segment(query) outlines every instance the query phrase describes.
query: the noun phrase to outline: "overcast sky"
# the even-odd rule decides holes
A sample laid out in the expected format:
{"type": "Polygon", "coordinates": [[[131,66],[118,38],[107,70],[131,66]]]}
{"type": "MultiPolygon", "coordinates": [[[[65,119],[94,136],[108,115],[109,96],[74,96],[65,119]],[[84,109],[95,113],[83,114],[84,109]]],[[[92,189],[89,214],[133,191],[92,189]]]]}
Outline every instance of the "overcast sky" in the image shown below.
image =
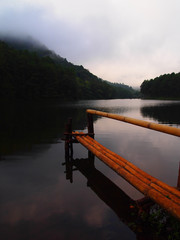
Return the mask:
{"type": "Polygon", "coordinates": [[[75,64],[82,65],[100,78],[113,82],[118,82],[134,86],[139,86],[146,79],[150,79],[165,73],[180,72],[180,0],[0,0],[0,33],[21,34],[29,35],[42,42],[46,46],[71,62],[75,64]]]}

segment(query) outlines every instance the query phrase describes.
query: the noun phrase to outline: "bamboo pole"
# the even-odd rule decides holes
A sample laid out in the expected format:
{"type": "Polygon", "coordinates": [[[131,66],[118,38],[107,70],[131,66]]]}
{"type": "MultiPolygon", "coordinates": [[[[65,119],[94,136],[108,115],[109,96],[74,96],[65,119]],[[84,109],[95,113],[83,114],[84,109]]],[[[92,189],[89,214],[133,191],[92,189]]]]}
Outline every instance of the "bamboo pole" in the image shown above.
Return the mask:
{"type": "Polygon", "coordinates": [[[158,191],[160,189],[164,196],[168,196],[169,197],[174,201],[178,203],[180,202],[180,191],[176,190],[176,189],[171,187],[155,178],[143,171],[125,159],[114,153],[97,142],[98,141],[92,140],[88,137],[86,138],[84,138],[87,142],[103,153],[113,161],[119,165],[120,166],[124,168],[129,172],[137,177],[150,186],[154,186],[158,191]]]}
{"type": "MultiPolygon", "coordinates": [[[[162,188],[168,192],[169,192],[175,195],[179,198],[180,198],[180,191],[176,190],[176,189],[169,186],[170,185],[165,184],[159,180],[155,178],[143,171],[139,168],[135,166],[135,165],[131,163],[127,160],[123,158],[117,154],[108,149],[102,145],[98,142],[96,141],[95,145],[97,149],[100,147],[102,152],[102,148],[103,149],[108,153],[110,153],[114,158],[115,156],[115,161],[119,163],[124,167],[133,173],[139,174],[143,177],[144,177],[148,180],[150,184],[154,184],[153,183],[160,186],[162,188]]],[[[88,135],[87,140],[91,138],[88,135]]],[[[179,170],[180,172],[180,167],[179,170]]]]}
{"type": "MultiPolygon", "coordinates": [[[[133,168],[127,164],[128,161],[124,159],[124,162],[110,154],[111,151],[102,146],[98,142],[91,138],[87,136],[82,136],[76,135],[75,138],[83,145],[113,170],[125,179],[136,188],[145,195],[149,197],[160,205],[168,211],[173,215],[179,219],[180,219],[180,198],[177,193],[177,190],[158,180],[152,182],[151,180],[151,176],[141,170],[139,172],[135,170],[137,167],[133,168]],[[168,189],[171,190],[172,191],[168,191],[168,189]]],[[[152,178],[153,180],[156,178],[152,178]]]]}
{"type": "Polygon", "coordinates": [[[101,116],[117,120],[125,122],[139,126],[150,129],[165,133],[176,136],[180,137],[180,129],[178,128],[173,127],[165,125],[154,123],[142,120],[140,120],[132,118],[119,115],[115,114],[107,113],[105,112],[88,109],[86,111],[87,113],[101,116]]]}

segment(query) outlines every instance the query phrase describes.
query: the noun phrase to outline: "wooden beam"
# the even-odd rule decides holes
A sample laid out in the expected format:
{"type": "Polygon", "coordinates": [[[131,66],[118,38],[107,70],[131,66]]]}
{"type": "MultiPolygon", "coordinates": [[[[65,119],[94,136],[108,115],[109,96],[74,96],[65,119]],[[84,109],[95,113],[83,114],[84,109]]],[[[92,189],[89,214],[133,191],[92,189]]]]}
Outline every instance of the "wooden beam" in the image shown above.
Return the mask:
{"type": "Polygon", "coordinates": [[[135,125],[150,129],[165,133],[176,136],[180,137],[180,128],[177,128],[165,125],[155,123],[142,120],[140,120],[132,118],[119,115],[115,114],[107,113],[105,112],[88,109],[87,108],[86,112],[93,115],[93,114],[96,115],[105,117],[121,121],[129,123],[135,125]]]}

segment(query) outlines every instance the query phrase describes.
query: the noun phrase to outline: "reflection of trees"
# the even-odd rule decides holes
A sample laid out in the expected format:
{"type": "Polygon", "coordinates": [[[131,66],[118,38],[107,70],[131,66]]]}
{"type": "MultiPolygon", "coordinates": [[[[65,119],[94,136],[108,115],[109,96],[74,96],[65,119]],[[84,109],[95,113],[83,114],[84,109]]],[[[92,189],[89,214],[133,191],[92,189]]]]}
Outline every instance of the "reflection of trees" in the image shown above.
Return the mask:
{"type": "Polygon", "coordinates": [[[141,113],[143,117],[148,117],[153,119],[161,123],[168,124],[175,124],[179,125],[180,123],[180,113],[179,115],[180,109],[180,104],[177,104],[173,105],[166,105],[158,106],[142,107],[141,109],[141,113]]]}
{"type": "MultiPolygon", "coordinates": [[[[70,116],[73,120],[73,129],[78,130],[83,130],[87,126],[86,115],[86,109],[91,108],[103,111],[104,110],[112,112],[117,112],[122,113],[128,109],[115,107],[110,109],[109,107],[105,108],[103,103],[101,107],[101,101],[98,102],[94,100],[94,101],[66,102],[59,101],[36,103],[37,102],[28,103],[16,102],[12,103],[0,104],[1,111],[0,126],[0,155],[6,155],[14,153],[18,151],[32,151],[33,144],[46,143],[50,143],[57,142],[63,135],[64,131],[65,123],[70,116]]],[[[98,116],[93,116],[95,122],[98,118],[98,116]]],[[[47,148],[48,144],[44,147],[47,148]]]]}
{"type": "MultiPolygon", "coordinates": [[[[86,126],[86,115],[85,110],[86,110],[83,106],[75,108],[73,104],[69,106],[63,105],[61,102],[61,105],[57,103],[34,103],[29,104],[17,103],[5,104],[1,104],[0,133],[0,155],[6,155],[14,153],[18,151],[31,151],[33,144],[46,143],[50,143],[57,142],[63,135],[65,123],[69,117],[73,117],[73,129],[81,129],[83,130],[86,126]]],[[[48,147],[48,145],[45,146],[48,147]]]]}

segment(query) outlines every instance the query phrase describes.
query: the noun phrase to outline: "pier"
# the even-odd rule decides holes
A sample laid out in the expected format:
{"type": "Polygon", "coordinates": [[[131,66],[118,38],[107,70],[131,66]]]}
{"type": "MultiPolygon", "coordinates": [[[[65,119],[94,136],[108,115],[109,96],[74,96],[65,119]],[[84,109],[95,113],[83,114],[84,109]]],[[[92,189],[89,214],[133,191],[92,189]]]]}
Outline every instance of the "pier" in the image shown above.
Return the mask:
{"type": "MultiPolygon", "coordinates": [[[[133,186],[147,197],[153,201],[158,204],[176,218],[180,220],[180,193],[179,189],[180,185],[180,177],[178,177],[177,187],[173,187],[163,182],[143,171],[129,161],[123,158],[102,145],[94,139],[93,115],[96,115],[109,118],[120,121],[157,131],[173,135],[180,138],[180,129],[168,126],[141,120],[131,118],[119,115],[94,110],[86,109],[88,125],[88,131],[87,133],[75,131],[72,131],[72,122],[71,118],[66,126],[65,135],[65,155],[68,160],[72,158],[73,154],[73,149],[72,144],[77,142],[83,145],[88,151],[89,156],[92,160],[92,165],[95,156],[127,181],[133,186]]],[[[180,174],[180,168],[179,171],[180,174]]]]}

